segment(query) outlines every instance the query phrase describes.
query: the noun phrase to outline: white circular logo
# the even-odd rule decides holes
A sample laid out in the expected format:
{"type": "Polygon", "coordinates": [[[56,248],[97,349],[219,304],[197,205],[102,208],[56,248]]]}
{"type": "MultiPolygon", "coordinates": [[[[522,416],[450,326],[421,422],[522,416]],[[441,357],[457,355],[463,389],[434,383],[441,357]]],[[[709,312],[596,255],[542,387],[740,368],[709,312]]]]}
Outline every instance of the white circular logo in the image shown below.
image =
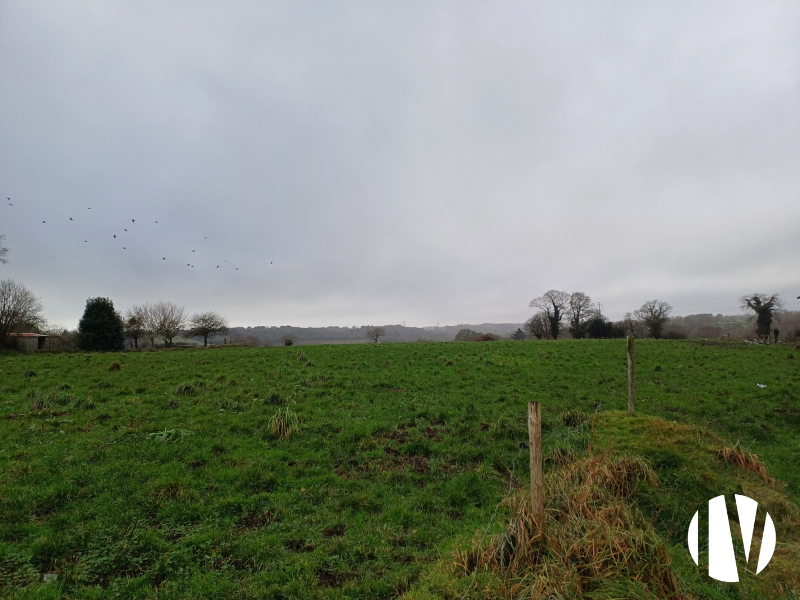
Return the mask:
{"type": "MultiPolygon", "coordinates": [[[[721,495],[709,500],[708,525],[708,575],[721,582],[738,582],[739,579],[728,515],[724,496],[721,495]]],[[[745,556],[745,561],[749,558],[758,503],[749,497],[737,494],[735,497],[745,556]]],[[[763,533],[756,574],[760,573],[771,560],[776,544],[776,535],[774,525],[770,515],[766,513],[763,533]]],[[[698,525],[699,511],[697,511],[690,522],[688,533],[688,544],[690,553],[695,563],[699,565],[698,538],[698,525]]]]}

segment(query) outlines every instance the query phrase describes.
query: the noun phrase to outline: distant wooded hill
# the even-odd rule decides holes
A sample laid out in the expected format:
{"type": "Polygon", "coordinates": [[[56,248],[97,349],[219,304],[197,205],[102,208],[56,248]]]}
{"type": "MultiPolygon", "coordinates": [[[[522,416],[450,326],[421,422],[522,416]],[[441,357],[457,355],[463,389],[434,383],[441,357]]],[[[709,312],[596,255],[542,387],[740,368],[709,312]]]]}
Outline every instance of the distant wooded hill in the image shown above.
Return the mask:
{"type": "MultiPolygon", "coordinates": [[[[227,338],[229,342],[250,342],[254,345],[259,345],[265,342],[275,345],[281,345],[286,336],[290,336],[294,343],[301,344],[344,343],[367,343],[366,331],[373,326],[349,327],[328,327],[310,328],[286,326],[231,327],[227,338]]],[[[523,323],[484,323],[422,328],[416,327],[405,327],[401,325],[383,325],[387,333],[381,339],[382,343],[414,342],[422,340],[433,341],[452,341],[460,329],[466,328],[483,333],[493,333],[507,338],[516,330],[523,327],[523,323]]],[[[212,340],[216,343],[222,343],[222,337],[212,340]]]]}
{"type": "MultiPolygon", "coordinates": [[[[226,338],[228,343],[248,342],[253,345],[282,345],[287,335],[296,344],[369,343],[365,333],[373,326],[348,327],[328,327],[308,328],[285,326],[232,327],[226,338]]],[[[753,336],[754,320],[748,315],[695,314],[682,317],[673,317],[665,327],[663,337],[667,339],[708,338],[746,339],[753,336]]],[[[507,339],[519,328],[524,329],[524,323],[494,323],[464,324],[436,327],[405,327],[401,325],[384,325],[386,333],[380,341],[384,343],[427,341],[453,341],[459,330],[468,329],[481,333],[492,333],[507,339]]],[[[781,339],[800,338],[800,311],[784,311],[776,315],[773,326],[781,331],[781,339]]],[[[223,336],[208,340],[216,344],[223,344],[223,336]]],[[[566,325],[559,337],[563,339],[569,339],[566,325]]]]}

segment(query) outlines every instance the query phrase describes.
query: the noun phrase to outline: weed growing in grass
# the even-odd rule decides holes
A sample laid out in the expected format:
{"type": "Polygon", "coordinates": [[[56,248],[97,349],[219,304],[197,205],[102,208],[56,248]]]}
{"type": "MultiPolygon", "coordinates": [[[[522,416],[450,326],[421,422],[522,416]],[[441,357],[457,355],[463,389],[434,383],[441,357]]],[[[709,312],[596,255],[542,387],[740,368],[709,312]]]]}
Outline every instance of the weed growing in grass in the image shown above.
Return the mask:
{"type": "Polygon", "coordinates": [[[299,430],[299,421],[298,417],[288,406],[277,411],[269,420],[267,425],[270,433],[275,437],[279,439],[285,438],[299,430]]]}

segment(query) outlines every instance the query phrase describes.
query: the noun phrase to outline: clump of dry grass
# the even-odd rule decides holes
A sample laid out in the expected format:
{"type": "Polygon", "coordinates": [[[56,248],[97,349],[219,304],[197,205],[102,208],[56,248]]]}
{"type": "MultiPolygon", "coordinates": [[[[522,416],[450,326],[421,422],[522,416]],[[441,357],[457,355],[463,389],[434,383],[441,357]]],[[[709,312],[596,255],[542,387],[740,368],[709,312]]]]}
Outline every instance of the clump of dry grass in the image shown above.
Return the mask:
{"type": "Polygon", "coordinates": [[[534,534],[529,493],[520,488],[505,500],[510,510],[510,518],[505,531],[489,540],[488,544],[474,543],[470,551],[456,551],[455,561],[458,572],[470,573],[475,569],[488,571],[498,578],[500,597],[576,598],[593,589],[616,582],[625,582],[659,598],[681,598],[679,585],[673,573],[666,545],[629,501],[638,481],[646,481],[657,487],[657,477],[646,461],[639,457],[612,458],[600,456],[571,460],[560,455],[559,466],[545,475],[547,525],[545,536],[538,537],[534,534]]]}
{"type": "Polygon", "coordinates": [[[107,370],[110,371],[117,371],[121,370],[121,366],[119,362],[113,362],[108,366],[107,370]]]}
{"type": "Polygon", "coordinates": [[[279,439],[285,438],[299,430],[299,420],[296,414],[288,407],[276,411],[278,412],[270,418],[267,425],[270,432],[273,436],[279,439]]]}
{"type": "Polygon", "coordinates": [[[737,442],[733,447],[725,447],[718,451],[717,456],[720,460],[731,463],[735,465],[758,474],[761,478],[770,488],[775,489],[776,484],[776,480],[768,475],[766,468],[758,456],[747,451],[737,442]]]}

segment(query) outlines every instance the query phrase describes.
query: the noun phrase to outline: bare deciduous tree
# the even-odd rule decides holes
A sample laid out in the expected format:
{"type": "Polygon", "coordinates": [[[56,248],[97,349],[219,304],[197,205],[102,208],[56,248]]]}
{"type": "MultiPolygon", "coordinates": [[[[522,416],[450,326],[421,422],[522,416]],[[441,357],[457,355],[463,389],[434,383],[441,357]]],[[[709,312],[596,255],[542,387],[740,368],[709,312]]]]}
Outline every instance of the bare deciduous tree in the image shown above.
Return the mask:
{"type": "Polygon", "coordinates": [[[368,329],[366,333],[366,337],[371,340],[375,343],[378,343],[380,337],[385,336],[386,332],[385,327],[373,327],[368,329]]]}
{"type": "Polygon", "coordinates": [[[227,320],[219,314],[212,311],[195,314],[190,318],[188,335],[191,337],[200,337],[204,339],[204,346],[207,346],[208,337],[218,334],[227,334],[229,329],[227,320]]]}
{"type": "Polygon", "coordinates": [[[144,320],[144,335],[148,338],[151,343],[151,347],[155,349],[155,341],[158,336],[158,323],[154,308],[154,306],[147,304],[140,306],[142,312],[141,314],[144,320]]]}
{"type": "Polygon", "coordinates": [[[0,280],[0,347],[4,346],[10,334],[20,327],[25,326],[34,327],[44,323],[42,312],[43,308],[40,300],[30,291],[22,285],[10,279],[0,280]]]}
{"type": "Polygon", "coordinates": [[[469,341],[480,334],[479,333],[467,328],[461,328],[454,337],[454,341],[469,341]]]}
{"type": "Polygon", "coordinates": [[[9,260],[5,258],[6,254],[7,254],[9,249],[2,246],[5,236],[4,234],[0,234],[0,264],[7,264],[9,260]]]}
{"type": "Polygon", "coordinates": [[[173,338],[177,336],[179,332],[185,328],[186,322],[185,308],[170,302],[162,302],[155,303],[150,309],[155,326],[155,332],[157,336],[163,339],[166,347],[171,347],[173,338]]]}
{"type": "Polygon", "coordinates": [[[744,296],[740,298],[741,308],[754,311],[756,318],[756,335],[765,341],[769,339],[771,331],[771,325],[775,311],[779,309],[782,305],[781,301],[777,293],[771,296],[755,293],[749,296],[744,296]]]}
{"type": "Polygon", "coordinates": [[[535,315],[526,321],[524,325],[525,331],[538,339],[551,339],[550,321],[544,312],[540,312],[535,315]]]}
{"type": "Polygon", "coordinates": [[[529,307],[535,307],[541,309],[544,313],[550,324],[550,333],[553,339],[557,339],[559,332],[563,315],[569,303],[571,295],[567,292],[555,290],[550,290],[540,297],[536,298],[529,302],[529,307]]]}
{"type": "Polygon", "coordinates": [[[670,320],[669,315],[673,308],[666,302],[655,300],[649,300],[644,303],[640,309],[634,311],[634,316],[644,322],[648,327],[652,336],[656,339],[660,338],[665,324],[670,320]]]}
{"type": "Polygon", "coordinates": [[[586,337],[588,324],[589,320],[596,315],[590,297],[582,292],[574,292],[570,297],[569,302],[570,324],[569,331],[573,338],[580,339],[586,337]]]}
{"type": "MultiPolygon", "coordinates": [[[[147,335],[147,326],[148,312],[146,306],[138,305],[132,307],[126,312],[123,320],[124,330],[126,337],[134,342],[134,348],[138,350],[138,340],[147,335]]],[[[154,337],[152,341],[154,344],[154,337]]]]}

